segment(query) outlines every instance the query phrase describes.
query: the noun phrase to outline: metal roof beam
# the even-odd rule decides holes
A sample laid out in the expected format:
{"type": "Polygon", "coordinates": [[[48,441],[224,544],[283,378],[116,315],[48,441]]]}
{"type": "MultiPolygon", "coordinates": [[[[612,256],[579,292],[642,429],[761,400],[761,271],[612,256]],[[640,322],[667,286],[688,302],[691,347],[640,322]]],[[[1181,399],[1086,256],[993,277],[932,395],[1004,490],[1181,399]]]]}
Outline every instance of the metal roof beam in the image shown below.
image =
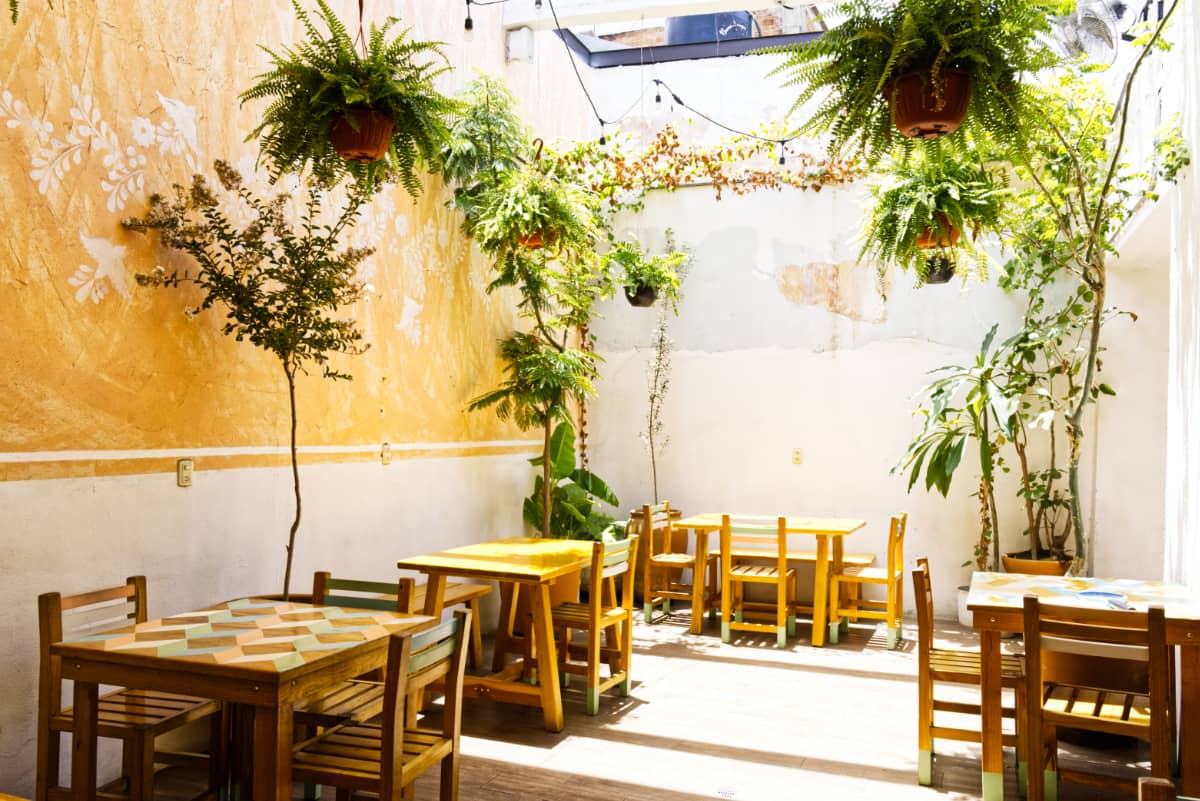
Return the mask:
{"type": "MultiPolygon", "coordinates": [[[[651,18],[715,13],[772,7],[778,0],[555,0],[554,7],[562,27],[582,27],[605,23],[626,21],[647,17],[651,18]]],[[[554,28],[554,16],[549,9],[549,0],[543,0],[541,11],[536,11],[534,0],[509,0],[503,7],[503,26],[506,30],[525,26],[537,30],[550,30],[554,28]]]]}

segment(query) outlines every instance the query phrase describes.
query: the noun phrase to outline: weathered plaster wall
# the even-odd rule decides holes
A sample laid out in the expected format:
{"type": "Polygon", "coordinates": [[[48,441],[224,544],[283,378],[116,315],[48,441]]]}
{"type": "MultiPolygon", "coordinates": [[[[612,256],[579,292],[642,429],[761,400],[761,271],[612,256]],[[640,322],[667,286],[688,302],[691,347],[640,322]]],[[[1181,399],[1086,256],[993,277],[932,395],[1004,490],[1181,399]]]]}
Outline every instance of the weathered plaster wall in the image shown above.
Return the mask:
{"type": "MultiPolygon", "coordinates": [[[[152,614],[168,613],[247,593],[279,590],[291,507],[286,388],[272,359],[220,335],[218,313],[185,319],[186,292],[140,289],[133,277],[173,258],[118,222],[143,210],[148,192],[165,190],[221,156],[252,172],[256,146],[242,141],[255,123],[256,107],[239,108],[236,97],[268,63],[257,44],[281,45],[297,34],[288,0],[266,2],[125,0],[65,3],[23,0],[20,23],[0,22],[0,211],[5,233],[0,248],[0,353],[0,569],[6,606],[0,667],[11,682],[0,708],[0,791],[29,796],[33,790],[36,672],[35,595],[50,590],[72,592],[117,584],[128,574],[148,575],[152,614]],[[196,485],[187,491],[174,485],[175,458],[196,459],[196,485]]],[[[354,232],[353,243],[378,248],[361,275],[376,291],[355,310],[372,346],[366,355],[336,362],[355,377],[348,384],[303,377],[298,388],[305,516],[299,536],[295,583],[302,588],[315,568],[387,579],[401,556],[519,531],[531,447],[525,435],[485,413],[467,415],[464,403],[497,380],[495,341],[514,324],[510,297],[485,297],[487,263],[459,234],[443,188],[432,179],[416,202],[399,189],[379,197],[354,232]],[[394,448],[393,464],[381,465],[378,451],[385,440],[394,448]]],[[[504,64],[499,7],[475,9],[475,41],[462,41],[462,8],[430,0],[366,2],[368,20],[395,13],[419,38],[442,40],[454,70],[444,87],[452,92],[480,68],[505,77],[540,136],[576,135],[585,113],[558,40],[540,35],[535,63],[504,64]]],[[[356,2],[332,3],[346,21],[356,18],[356,2]]]]}

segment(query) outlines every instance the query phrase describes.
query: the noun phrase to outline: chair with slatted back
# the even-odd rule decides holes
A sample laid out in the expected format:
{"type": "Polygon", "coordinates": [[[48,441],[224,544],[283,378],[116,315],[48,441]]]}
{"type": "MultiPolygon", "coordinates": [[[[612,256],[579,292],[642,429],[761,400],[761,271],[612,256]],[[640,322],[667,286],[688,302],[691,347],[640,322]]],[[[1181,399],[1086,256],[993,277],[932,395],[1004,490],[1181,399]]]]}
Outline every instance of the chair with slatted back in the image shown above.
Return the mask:
{"type": "Polygon", "coordinates": [[[586,676],[586,710],[589,715],[598,715],[600,693],[619,685],[621,695],[627,696],[630,690],[631,674],[634,571],[640,535],[632,534],[625,539],[608,543],[594,542],[588,577],[588,602],[562,602],[552,609],[552,623],[561,644],[559,652],[560,670],[564,677],[572,673],[586,676]],[[587,638],[586,646],[580,649],[571,642],[571,631],[585,631],[587,638]],[[600,646],[603,633],[614,633],[607,648],[600,646]],[[609,676],[601,681],[600,663],[609,664],[609,676]],[[575,659],[574,650],[583,650],[583,660],[575,659]],[[619,577],[621,582],[619,603],[616,582],[619,577]]]}
{"type": "Polygon", "coordinates": [[[642,589],[644,618],[646,623],[652,623],[655,609],[661,606],[664,613],[669,613],[671,600],[693,601],[693,582],[699,581],[706,585],[702,601],[712,614],[717,607],[719,554],[709,553],[705,558],[705,576],[692,575],[690,582],[682,580],[685,570],[694,572],[695,556],[686,551],[686,537],[681,545],[675,538],[672,525],[672,512],[669,501],[654,505],[643,505],[639,533],[642,537],[642,547],[644,551],[642,589]]]}
{"type": "Polygon", "coordinates": [[[884,620],[887,626],[887,644],[889,649],[895,648],[903,639],[903,544],[908,514],[900,513],[891,518],[887,549],[887,563],[885,567],[869,567],[847,564],[830,578],[829,591],[834,607],[829,623],[829,642],[837,644],[842,626],[842,618],[884,620]],[[861,597],[863,589],[872,585],[884,588],[886,595],[884,600],[868,599],[861,597]]]}
{"type": "Polygon", "coordinates": [[[462,691],[471,614],[469,610],[456,610],[452,619],[434,628],[411,635],[393,634],[389,643],[383,711],[380,722],[344,723],[297,744],[293,751],[293,776],[297,781],[336,786],[338,799],[348,801],[355,792],[375,793],[385,801],[398,801],[421,773],[440,763],[440,801],[456,801],[458,792],[462,691]],[[420,725],[405,725],[412,716],[405,705],[422,696],[422,689],[439,680],[445,690],[440,726],[429,726],[427,716],[420,725]]]}
{"type": "MultiPolygon", "coordinates": [[[[981,716],[981,707],[979,701],[950,701],[935,696],[935,685],[939,683],[966,685],[978,688],[982,679],[979,650],[945,649],[935,647],[933,636],[933,601],[928,561],[920,557],[912,573],[918,628],[918,746],[919,750],[918,779],[921,785],[931,785],[935,739],[981,743],[981,725],[969,728],[938,725],[936,712],[945,712],[981,716]]],[[[1001,707],[1003,716],[1014,720],[1016,733],[1002,735],[1004,745],[1017,748],[1019,761],[1026,759],[1027,750],[1019,740],[1023,729],[1018,716],[1024,708],[1024,665],[1021,656],[1002,654],[1001,659],[1002,687],[1012,689],[1015,704],[1001,707]]]]}
{"type": "Polygon", "coordinates": [[[1154,605],[1145,612],[1113,609],[1068,607],[1041,602],[1031,594],[1024,601],[1024,630],[1026,657],[1027,733],[1031,744],[1028,801],[1057,798],[1058,778],[1097,787],[1117,788],[1136,793],[1136,783],[1130,779],[1059,769],[1057,759],[1057,728],[1066,727],[1138,738],[1150,742],[1151,777],[1169,779],[1174,742],[1172,720],[1171,655],[1166,644],[1164,608],[1154,605]],[[1124,660],[1145,665],[1146,686],[1132,691],[1127,687],[1111,688],[1106,671],[1098,671],[1084,681],[1073,675],[1070,683],[1062,681],[1046,656],[1051,652],[1094,653],[1098,658],[1124,660]]]}
{"type": "Polygon", "coordinates": [[[730,642],[733,631],[776,633],[778,648],[786,648],[787,638],[796,631],[793,607],[796,590],[796,571],[788,565],[787,521],[785,517],[778,518],[776,532],[764,535],[761,527],[742,528],[734,524],[729,515],[722,515],[720,538],[722,642],[730,642]],[[745,597],[746,585],[766,586],[774,588],[775,598],[771,604],[745,597]],[[772,613],[773,623],[759,622],[749,619],[764,611],[772,613]]]}
{"type": "MultiPolygon", "coordinates": [[[[145,576],[129,577],[123,586],[68,596],[56,592],[41,594],[38,599],[40,642],[36,801],[71,797],[70,790],[60,786],[60,735],[73,731],[73,711],[62,706],[61,659],[50,652],[50,644],[142,623],[147,621],[147,597],[145,576]]],[[[98,708],[98,736],[123,741],[123,774],[131,801],[152,800],[155,764],[192,764],[202,757],[196,755],[154,750],[156,737],[208,716],[211,720],[210,789],[217,788],[225,776],[225,742],[221,703],[198,697],[155,691],[120,689],[100,697],[98,708]]]]}

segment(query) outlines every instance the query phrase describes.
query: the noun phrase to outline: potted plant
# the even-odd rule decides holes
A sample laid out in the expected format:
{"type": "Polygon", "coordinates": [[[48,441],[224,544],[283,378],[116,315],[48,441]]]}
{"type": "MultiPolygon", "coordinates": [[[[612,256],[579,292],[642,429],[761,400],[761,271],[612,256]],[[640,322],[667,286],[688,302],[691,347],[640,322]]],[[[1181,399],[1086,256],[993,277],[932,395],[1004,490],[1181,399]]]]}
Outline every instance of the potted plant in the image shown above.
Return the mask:
{"type": "MultiPolygon", "coordinates": [[[[550,497],[551,501],[550,534],[553,538],[600,540],[613,526],[614,518],[602,510],[601,503],[615,507],[619,505],[618,498],[604,481],[585,468],[577,465],[574,428],[570,422],[562,421],[557,424],[551,436],[549,456],[550,497]]],[[[527,524],[536,529],[541,527],[544,516],[544,475],[536,475],[533,491],[523,504],[523,516],[527,524]]],[[[536,467],[545,467],[544,456],[540,455],[529,462],[536,467]]]]}
{"type": "Polygon", "coordinates": [[[252,100],[270,100],[260,124],[247,139],[258,138],[263,156],[268,160],[273,176],[310,167],[319,180],[330,183],[348,175],[371,186],[395,179],[414,195],[420,192],[419,166],[436,164],[449,133],[444,119],[458,108],[455,102],[438,91],[434,82],[449,69],[437,42],[408,40],[406,30],[389,39],[387,34],[399,20],[390,16],[380,28],[372,24],[368,36],[359,31],[362,52],[325,0],[317,0],[319,16],[327,31],[323,35],[297,0],[292,0],[295,14],[307,33],[305,41],[280,53],[264,48],[272,60],[272,69],[256,77],[258,82],[240,95],[242,104],[252,100]]]}
{"type": "Polygon", "coordinates": [[[872,260],[877,263],[882,277],[888,266],[894,265],[915,275],[918,283],[945,283],[954,273],[956,264],[964,264],[976,272],[984,273],[987,261],[986,253],[975,244],[979,234],[999,228],[1004,199],[1008,192],[1003,182],[978,161],[950,154],[934,157],[914,153],[909,159],[886,161],[881,177],[871,184],[867,219],[861,238],[860,260],[872,260]]]}
{"type": "Polygon", "coordinates": [[[687,256],[679,252],[653,256],[644,252],[639,243],[633,240],[621,240],[614,243],[605,258],[606,265],[615,272],[617,280],[623,285],[626,298],[630,304],[636,307],[649,307],[661,295],[676,313],[680,286],[679,270],[687,256]]]}
{"type": "Polygon", "coordinates": [[[301,520],[301,491],[296,442],[297,427],[296,376],[317,365],[326,378],[348,380],[350,376],[331,367],[330,356],[336,353],[360,354],[366,350],[358,324],[337,312],[361,299],[363,285],[356,277],[358,264],[373,252],[369,249],[343,247],[339,242],[371,195],[364,186],[352,188],[337,218],[327,223],[322,220],[324,192],[311,186],[300,219],[290,220],[285,213],[286,195],[263,201],[244,186],[240,174],[220,160],[214,166],[223,189],[237,196],[238,205],[253,211],[253,221],[243,227],[228,216],[221,201],[202,175],[196,175],[190,187],[177,186],[174,198],[152,195],[146,216],[122,221],[125,228],[144,233],[158,231],[162,244],[192,256],[198,269],[168,272],[162,268],[136,277],[140,285],[172,288],[191,283],[204,294],[200,306],[186,310],[190,317],[215,306],[224,310],[221,332],[249,342],[276,356],[285,375],[290,413],[290,449],[295,507],[286,547],[283,596],[288,599],[296,536],[301,520]]]}
{"type": "Polygon", "coordinates": [[[864,152],[871,163],[892,149],[895,128],[906,137],[932,138],[953,132],[961,125],[1002,142],[1019,142],[1031,115],[1022,78],[1056,62],[1056,56],[1042,37],[1049,31],[1051,0],[902,0],[844,0],[828,16],[837,22],[816,41],[779,48],[787,59],[772,72],[787,75],[786,85],[800,87],[793,111],[817,101],[800,130],[815,135],[830,134],[830,151],[836,155],[864,152]]]}

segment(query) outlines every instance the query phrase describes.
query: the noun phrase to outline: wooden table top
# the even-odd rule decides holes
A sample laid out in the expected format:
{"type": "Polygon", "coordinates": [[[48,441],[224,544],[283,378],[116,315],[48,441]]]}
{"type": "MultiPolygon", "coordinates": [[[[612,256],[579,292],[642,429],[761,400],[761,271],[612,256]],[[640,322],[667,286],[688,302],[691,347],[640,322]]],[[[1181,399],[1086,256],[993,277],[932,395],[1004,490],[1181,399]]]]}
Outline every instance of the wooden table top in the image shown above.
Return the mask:
{"type": "Polygon", "coordinates": [[[1200,620],[1200,595],[1183,586],[1161,582],[1111,578],[1042,576],[1021,574],[975,572],[972,577],[967,600],[968,608],[973,610],[1006,611],[1022,609],[1025,595],[1036,594],[1041,602],[1068,606],[1109,608],[1106,595],[1092,595],[1088,593],[1107,593],[1121,596],[1134,609],[1143,610],[1152,605],[1162,605],[1168,619],[1200,620]]]}
{"type": "MultiPolygon", "coordinates": [[[[866,526],[866,520],[796,516],[787,516],[786,523],[788,533],[845,536],[866,526]]],[[[730,515],[732,526],[742,531],[759,530],[767,534],[777,532],[778,516],[734,514],[730,515]]],[[[686,517],[672,523],[672,528],[691,529],[717,530],[721,528],[722,513],[703,513],[686,517]]]]}
{"type": "Polygon", "coordinates": [[[437,553],[411,557],[398,561],[398,568],[456,576],[532,582],[546,582],[586,566],[590,563],[592,548],[591,541],[514,537],[460,547],[437,553]]]}
{"type": "Polygon", "coordinates": [[[194,612],[159,619],[56,643],[52,649],[65,659],[78,656],[108,662],[145,665],[150,659],[155,668],[205,673],[217,671],[276,678],[293,669],[314,663],[355,646],[430,623],[431,617],[258,599],[239,599],[194,612]]]}

